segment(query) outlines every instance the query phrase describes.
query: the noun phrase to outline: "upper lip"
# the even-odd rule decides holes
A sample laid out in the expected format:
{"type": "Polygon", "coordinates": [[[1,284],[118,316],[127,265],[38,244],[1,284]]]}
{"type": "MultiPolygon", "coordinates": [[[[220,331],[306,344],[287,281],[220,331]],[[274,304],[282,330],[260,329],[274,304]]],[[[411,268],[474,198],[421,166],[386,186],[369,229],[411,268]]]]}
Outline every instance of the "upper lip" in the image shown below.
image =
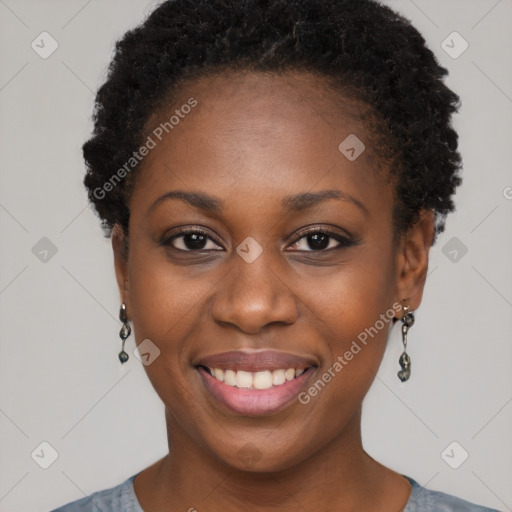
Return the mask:
{"type": "Polygon", "coordinates": [[[291,368],[300,369],[318,365],[317,361],[311,357],[305,357],[294,354],[271,350],[260,350],[258,351],[230,351],[202,357],[198,359],[194,366],[205,366],[211,368],[238,370],[253,372],[268,370],[286,369],[291,368]]]}

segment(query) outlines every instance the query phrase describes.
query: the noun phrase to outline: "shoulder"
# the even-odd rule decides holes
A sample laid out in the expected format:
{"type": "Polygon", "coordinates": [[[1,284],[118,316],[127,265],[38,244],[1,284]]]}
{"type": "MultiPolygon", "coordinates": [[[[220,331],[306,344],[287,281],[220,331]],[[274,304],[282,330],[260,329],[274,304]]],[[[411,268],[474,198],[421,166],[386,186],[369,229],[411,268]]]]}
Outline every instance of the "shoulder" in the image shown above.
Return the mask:
{"type": "Polygon", "coordinates": [[[120,484],[116,486],[96,492],[86,497],[72,502],[51,511],[52,512],[91,512],[121,510],[124,512],[143,512],[143,511],[136,497],[133,486],[133,482],[137,474],[130,477],[120,484]]]}
{"type": "Polygon", "coordinates": [[[420,485],[410,477],[403,475],[411,484],[412,488],[409,500],[403,512],[470,512],[500,512],[495,509],[493,509],[474,504],[449,494],[438,491],[430,490],[420,485]]]}

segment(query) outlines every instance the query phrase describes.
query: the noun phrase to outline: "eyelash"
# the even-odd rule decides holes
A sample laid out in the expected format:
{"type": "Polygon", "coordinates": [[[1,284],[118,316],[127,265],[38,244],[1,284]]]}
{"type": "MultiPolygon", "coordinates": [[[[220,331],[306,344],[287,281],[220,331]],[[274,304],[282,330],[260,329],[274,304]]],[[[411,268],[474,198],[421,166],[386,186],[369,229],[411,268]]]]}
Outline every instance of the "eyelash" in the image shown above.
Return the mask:
{"type": "MultiPolygon", "coordinates": [[[[351,247],[357,243],[337,233],[325,228],[313,228],[302,231],[298,235],[290,245],[294,245],[305,237],[316,234],[323,234],[328,236],[326,237],[335,239],[340,244],[336,247],[327,249],[312,249],[308,251],[300,250],[297,252],[311,252],[315,253],[328,252],[338,249],[351,247]]],[[[184,252],[194,252],[209,251],[209,249],[192,249],[184,250],[173,247],[172,242],[176,239],[184,236],[188,234],[199,234],[220,245],[218,241],[214,239],[205,231],[199,228],[185,228],[180,230],[179,234],[173,235],[162,242],[162,245],[170,247],[177,251],[184,252]]]]}

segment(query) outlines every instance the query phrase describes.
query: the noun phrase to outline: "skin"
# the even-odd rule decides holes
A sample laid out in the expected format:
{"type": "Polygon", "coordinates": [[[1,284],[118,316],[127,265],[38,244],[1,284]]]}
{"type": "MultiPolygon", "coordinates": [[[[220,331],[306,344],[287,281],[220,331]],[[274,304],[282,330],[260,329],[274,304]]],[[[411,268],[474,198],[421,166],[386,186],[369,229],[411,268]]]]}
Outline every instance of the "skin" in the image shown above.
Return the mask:
{"type": "Polygon", "coordinates": [[[196,509],[202,511],[378,510],[395,512],[404,508],[412,488],[405,478],[374,460],[363,450],[360,431],[361,405],[382,360],[391,321],[306,406],[294,400],[275,415],[245,416],[228,411],[209,394],[192,362],[200,357],[230,350],[269,348],[314,358],[318,366],[305,385],[306,389],[320,377],[360,334],[398,301],[416,311],[421,301],[433,235],[433,213],[423,210],[419,221],[394,245],[392,233],[393,188],[376,169],[379,155],[371,149],[371,135],[360,122],[361,108],[311,74],[295,72],[277,75],[248,72],[203,78],[187,84],[173,100],[148,122],[148,133],[193,96],[199,103],[149,154],[138,169],[130,205],[129,255],[123,258],[123,230],[116,225],[112,239],[117,280],[137,344],[149,338],[162,353],[144,369],[165,406],[170,453],[136,476],[134,488],[142,507],[149,512],[196,509]],[[299,212],[287,212],[280,203],[285,195],[339,189],[364,205],[364,209],[349,200],[327,199],[299,212]],[[181,200],[169,199],[152,206],[164,193],[175,190],[203,192],[225,203],[222,213],[208,213],[181,200]],[[331,237],[320,250],[301,231],[305,226],[328,229],[357,243],[345,247],[331,237]],[[337,145],[353,132],[368,148],[352,163],[341,154],[337,145]],[[209,235],[200,251],[183,235],[166,246],[161,243],[179,232],[179,227],[201,227],[209,235]],[[249,235],[264,249],[256,260],[249,264],[234,250],[249,235]],[[248,463],[239,456],[249,450],[258,455],[248,463]]]}

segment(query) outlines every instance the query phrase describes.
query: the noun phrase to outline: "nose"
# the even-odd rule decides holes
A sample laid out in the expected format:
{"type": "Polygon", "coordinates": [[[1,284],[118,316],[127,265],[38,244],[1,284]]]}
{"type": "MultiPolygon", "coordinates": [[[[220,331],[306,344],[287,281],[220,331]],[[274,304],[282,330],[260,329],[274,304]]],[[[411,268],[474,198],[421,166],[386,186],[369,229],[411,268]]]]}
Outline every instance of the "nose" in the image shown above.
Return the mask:
{"type": "Polygon", "coordinates": [[[288,325],[295,323],[298,317],[298,310],[296,297],[279,273],[271,268],[263,255],[251,263],[245,261],[236,254],[237,260],[231,270],[219,284],[220,290],[213,297],[210,311],[212,319],[217,323],[223,326],[233,326],[246,333],[257,333],[266,326],[273,323],[288,325]]]}

